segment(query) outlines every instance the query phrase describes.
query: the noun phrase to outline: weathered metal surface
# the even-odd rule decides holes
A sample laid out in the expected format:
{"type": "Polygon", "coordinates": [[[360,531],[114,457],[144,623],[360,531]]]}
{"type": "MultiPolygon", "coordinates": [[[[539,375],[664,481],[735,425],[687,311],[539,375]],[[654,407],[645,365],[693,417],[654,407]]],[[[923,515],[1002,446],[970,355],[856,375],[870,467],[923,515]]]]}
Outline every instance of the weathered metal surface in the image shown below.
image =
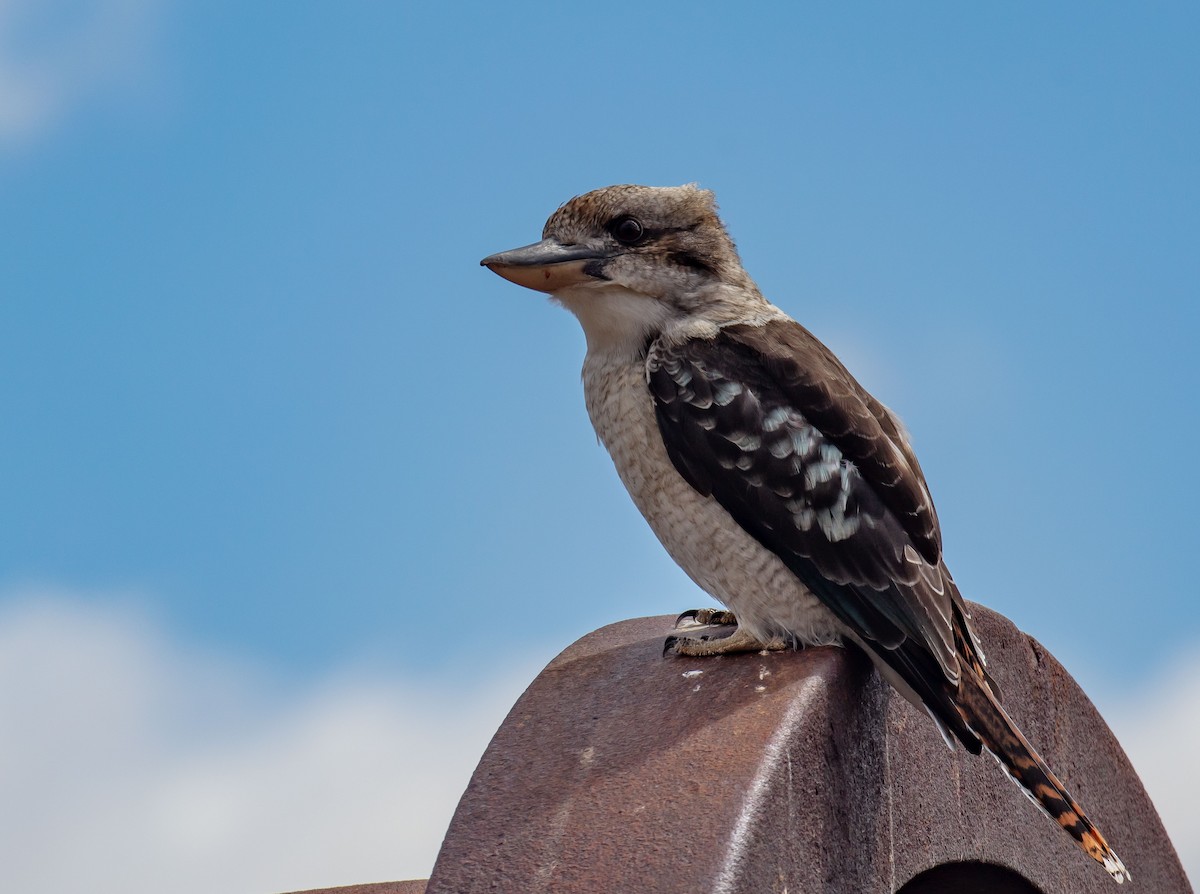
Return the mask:
{"type": "MultiPolygon", "coordinates": [[[[948,750],[928,717],[894,694],[858,653],[833,648],[709,659],[665,659],[660,655],[672,618],[648,618],[614,624],[579,640],[551,663],[518,701],[488,748],[458,806],[427,888],[427,894],[635,891],[645,894],[851,892],[893,894],[913,879],[912,891],[947,890],[939,879],[968,877],[972,866],[917,878],[938,865],[975,861],[1006,868],[1047,894],[1116,890],[1108,876],[1027,800],[991,759],[948,750]]],[[[1115,738],[1072,679],[1042,647],[998,615],[978,607],[973,610],[1010,712],[1109,838],[1134,875],[1123,891],[1170,894],[1191,891],[1157,815],[1115,738]]],[[[988,890],[1032,890],[1004,885],[1015,876],[995,870],[988,890]]]]}

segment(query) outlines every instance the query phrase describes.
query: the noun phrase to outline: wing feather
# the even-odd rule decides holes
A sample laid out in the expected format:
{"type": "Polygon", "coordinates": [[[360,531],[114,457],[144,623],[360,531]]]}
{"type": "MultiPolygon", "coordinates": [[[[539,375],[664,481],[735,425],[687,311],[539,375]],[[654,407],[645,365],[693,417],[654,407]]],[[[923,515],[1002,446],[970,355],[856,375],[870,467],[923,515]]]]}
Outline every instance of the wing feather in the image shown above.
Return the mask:
{"type": "Polygon", "coordinates": [[[739,325],[727,327],[722,334],[732,343],[746,346],[769,371],[778,388],[796,405],[804,407],[810,419],[857,467],[904,528],[914,546],[932,565],[938,562],[941,552],[941,535],[936,512],[918,462],[905,433],[894,414],[872,396],[855,379],[828,348],[800,324],[790,320],[776,320],[761,326],[739,325]]]}

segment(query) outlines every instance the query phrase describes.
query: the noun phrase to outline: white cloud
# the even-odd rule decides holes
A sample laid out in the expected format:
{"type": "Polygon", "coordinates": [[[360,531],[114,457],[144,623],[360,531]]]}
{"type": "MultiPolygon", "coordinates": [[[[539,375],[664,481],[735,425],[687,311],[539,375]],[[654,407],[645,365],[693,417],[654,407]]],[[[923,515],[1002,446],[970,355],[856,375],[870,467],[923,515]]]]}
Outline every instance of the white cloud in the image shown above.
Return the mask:
{"type": "Polygon", "coordinates": [[[1200,800],[1200,776],[1195,755],[1200,737],[1200,648],[1192,653],[1181,657],[1155,679],[1147,681],[1122,699],[1105,700],[1103,713],[1131,759],[1159,813],[1189,877],[1194,880],[1200,879],[1200,813],[1195,809],[1200,800]]]}
{"type": "Polygon", "coordinates": [[[0,890],[31,893],[85,890],[98,894],[159,891],[267,894],[277,891],[427,876],[456,802],[492,733],[536,669],[528,668],[477,687],[440,685],[344,673],[291,694],[260,670],[181,649],[138,612],[44,596],[8,602],[0,617],[0,890]]]}
{"type": "Polygon", "coordinates": [[[141,74],[159,21],[160,0],[0,0],[0,145],[27,145],[55,128],[84,101],[114,87],[132,87],[141,74]]]}

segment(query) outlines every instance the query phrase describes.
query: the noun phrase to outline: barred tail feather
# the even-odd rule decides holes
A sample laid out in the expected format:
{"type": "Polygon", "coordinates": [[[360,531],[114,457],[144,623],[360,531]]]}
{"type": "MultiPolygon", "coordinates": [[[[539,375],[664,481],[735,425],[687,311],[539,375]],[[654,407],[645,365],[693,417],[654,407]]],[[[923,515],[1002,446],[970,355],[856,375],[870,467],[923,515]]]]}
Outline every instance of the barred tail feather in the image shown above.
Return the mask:
{"type": "Polygon", "coordinates": [[[1005,770],[1021,787],[1029,797],[1065,830],[1089,856],[1101,863],[1118,884],[1132,878],[1123,863],[1056,776],[1019,730],[974,668],[964,665],[957,700],[962,719],[976,734],[1005,770]]]}

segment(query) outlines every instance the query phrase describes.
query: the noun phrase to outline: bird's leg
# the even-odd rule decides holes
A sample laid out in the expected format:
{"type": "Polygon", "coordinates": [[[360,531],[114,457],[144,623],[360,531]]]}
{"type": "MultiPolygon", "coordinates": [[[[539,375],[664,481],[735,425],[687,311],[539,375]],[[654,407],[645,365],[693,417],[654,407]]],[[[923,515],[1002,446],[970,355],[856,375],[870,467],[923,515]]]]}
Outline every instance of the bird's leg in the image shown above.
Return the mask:
{"type": "MultiPolygon", "coordinates": [[[[664,643],[664,655],[671,654],[682,657],[702,657],[743,652],[757,652],[765,650],[781,650],[789,648],[789,644],[782,638],[776,637],[764,643],[739,626],[729,634],[709,632],[692,635],[668,636],[664,643]]],[[[676,620],[676,629],[698,627],[725,627],[737,625],[736,618],[732,612],[706,608],[684,612],[676,620]]]]}

